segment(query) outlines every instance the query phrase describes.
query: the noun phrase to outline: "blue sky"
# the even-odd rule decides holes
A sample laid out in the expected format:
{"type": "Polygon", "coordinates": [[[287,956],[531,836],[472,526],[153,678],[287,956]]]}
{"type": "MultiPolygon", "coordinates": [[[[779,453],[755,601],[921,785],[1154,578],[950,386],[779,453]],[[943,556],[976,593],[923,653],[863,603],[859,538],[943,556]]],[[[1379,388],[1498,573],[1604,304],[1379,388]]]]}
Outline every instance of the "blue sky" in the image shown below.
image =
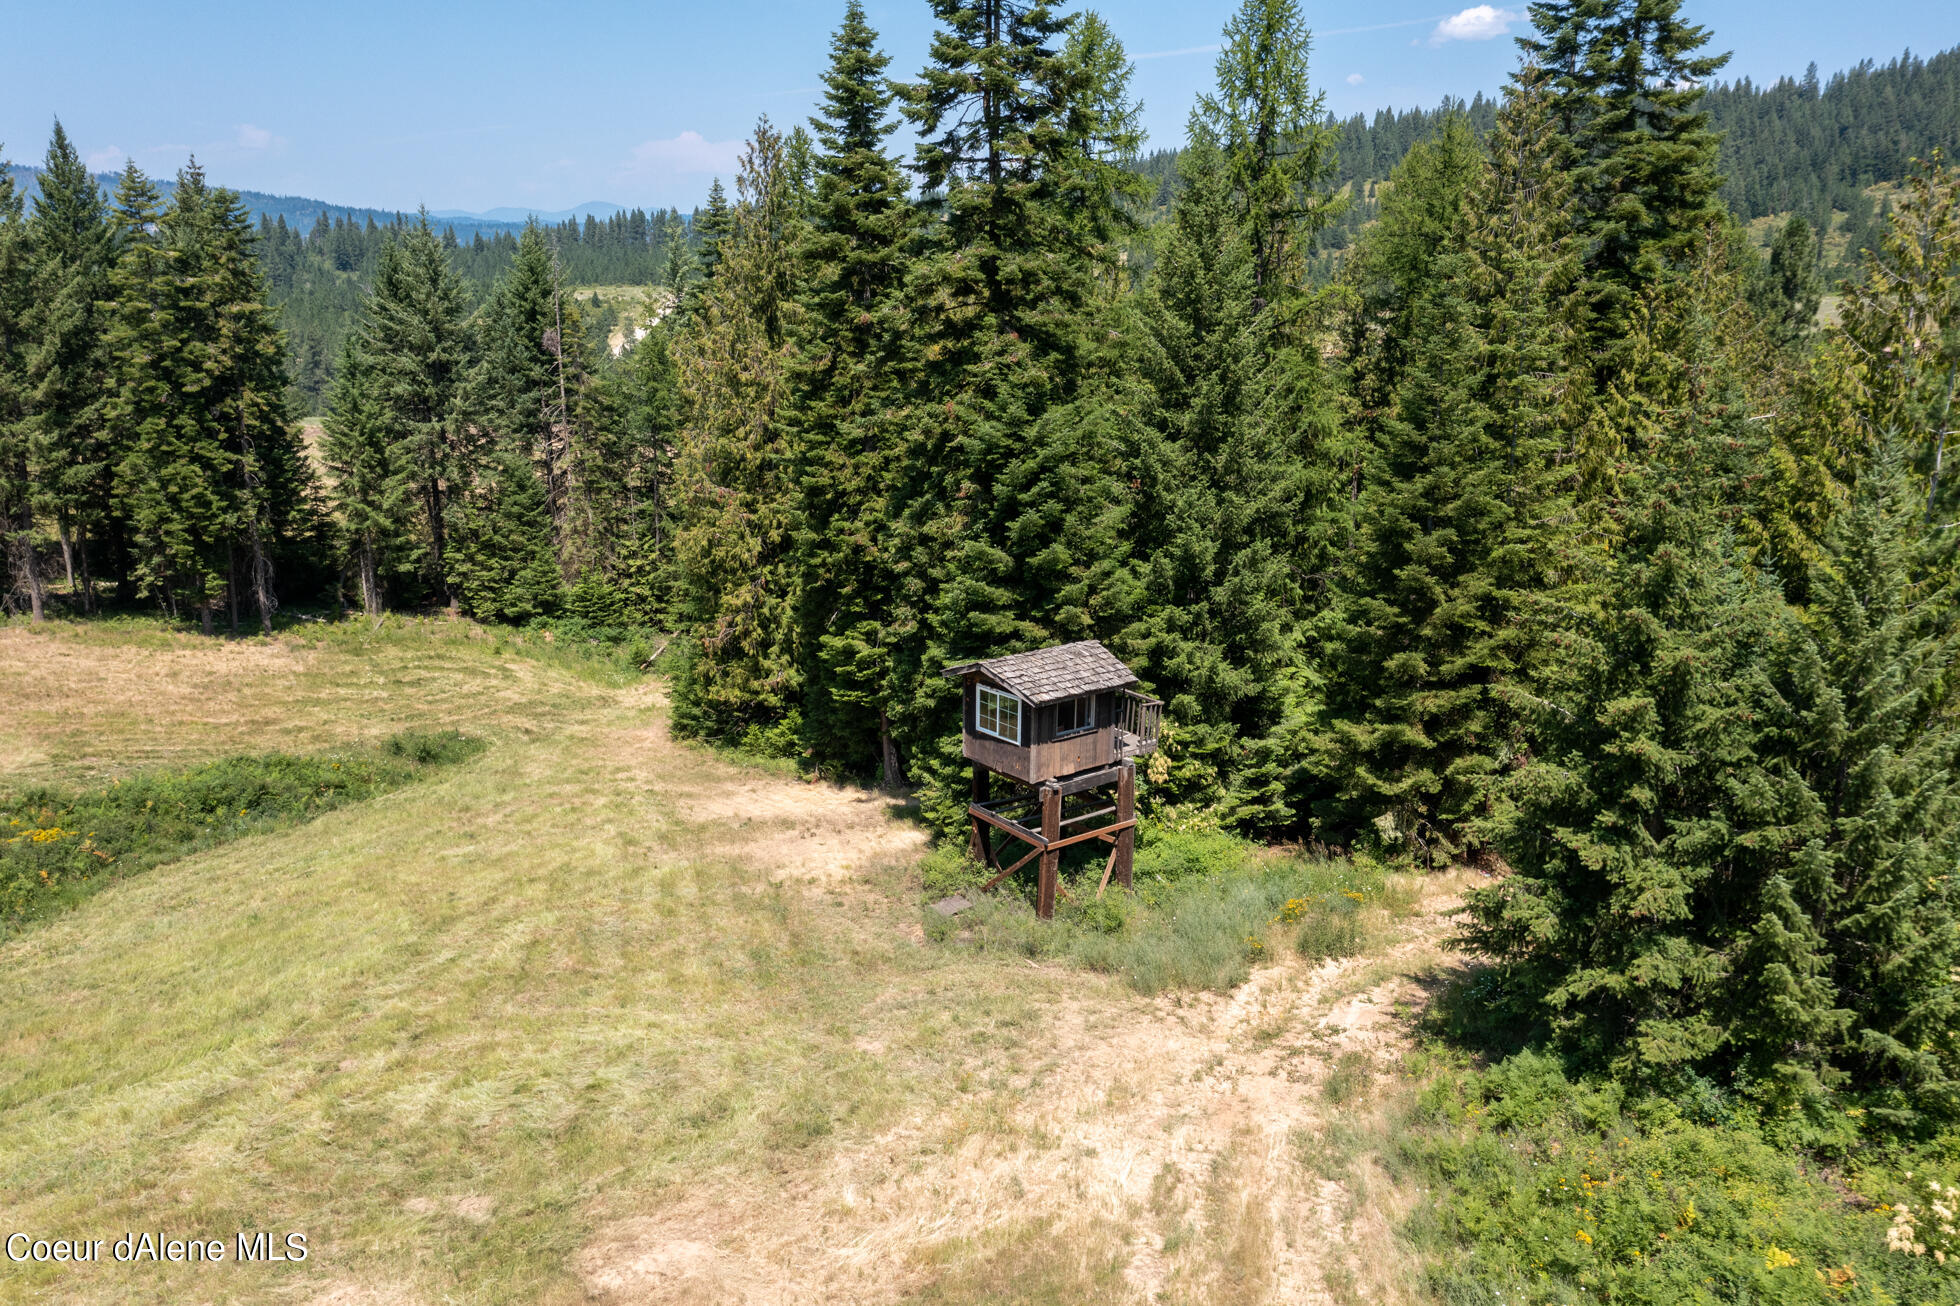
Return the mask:
{"type": "MultiPolygon", "coordinates": [[[[147,170],[167,175],[194,149],[216,181],[234,186],[380,208],[485,209],[503,204],[556,210],[594,199],[649,206],[698,203],[714,173],[729,173],[737,144],[761,112],[784,124],[808,115],[843,0],[735,0],[566,6],[484,0],[466,6],[345,0],[307,5],[14,0],[1,42],[0,139],[12,161],[37,162],[56,114],[99,168],[113,169],[131,155],[147,170]]],[[[1342,5],[1305,0],[1315,39],[1314,74],[1337,113],[1433,104],[1443,95],[1495,90],[1515,64],[1518,1],[1461,8],[1461,0],[1392,0],[1342,5]]],[[[1735,52],[1726,74],[1768,80],[1816,61],[1825,74],[1868,57],[1884,61],[1908,47],[1924,55],[1960,42],[1960,6],[1948,1],[1688,0],[1687,15],[1713,28],[1715,47],[1735,52]]],[[[1194,96],[1210,84],[1213,44],[1237,0],[1104,0],[1099,7],[1137,61],[1135,84],[1154,143],[1175,144],[1194,96]]],[[[899,76],[921,67],[932,27],[926,0],[866,0],[899,76]]]]}

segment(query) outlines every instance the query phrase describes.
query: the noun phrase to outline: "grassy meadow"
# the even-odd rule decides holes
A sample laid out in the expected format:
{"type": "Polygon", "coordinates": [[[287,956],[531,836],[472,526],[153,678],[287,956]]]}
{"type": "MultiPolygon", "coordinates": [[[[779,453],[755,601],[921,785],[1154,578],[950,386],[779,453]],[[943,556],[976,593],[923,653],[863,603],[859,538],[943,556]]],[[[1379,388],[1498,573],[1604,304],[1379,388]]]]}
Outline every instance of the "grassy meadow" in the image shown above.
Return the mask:
{"type": "Polygon", "coordinates": [[[1160,1008],[1114,974],[925,939],[919,904],[921,835],[872,796],[797,780],[668,740],[662,686],[588,653],[453,621],[305,626],[272,640],[208,641],[143,622],[0,628],[0,786],[83,785],[240,755],[372,747],[405,729],[456,729],[488,745],[480,755],[355,805],[212,847],[113,885],[3,944],[11,997],[0,1012],[0,1204],[7,1226],[51,1238],[304,1232],[312,1255],[300,1265],[0,1265],[0,1296],[61,1301],[242,1300],[422,1301],[733,1300],[771,1282],[790,1300],[982,1300],[1002,1274],[1057,1302],[1108,1276],[1197,1302],[1222,1278],[1276,1284],[1277,1199],[1253,1241],[1206,1218],[1245,1164],[1272,1194],[1304,1177],[1264,1154],[1243,1119],[1158,1133],[1113,1181],[1075,1135],[1090,1116],[1117,1138],[1168,1069],[1179,1116],[1226,1064],[1208,1042],[1230,998],[1183,994],[1190,1065],[1120,1055],[1160,1008]]]}
{"type": "Polygon", "coordinates": [[[482,746],[347,803],[232,833],[107,885],[0,942],[0,1216],[8,1229],[51,1239],[305,1234],[308,1259],[288,1264],[0,1264],[0,1300],[75,1302],[825,1302],[1210,1303],[1582,1299],[1590,1282],[1631,1300],[1722,1300],[1729,1285],[1775,1300],[1870,1300],[1888,1218],[1879,1185],[1844,1208],[1845,1175],[1811,1173],[1757,1138],[1713,1178],[1704,1161],[1735,1136],[1570,1085],[1542,1065],[1487,1079],[1438,1044],[1432,998],[1468,972],[1447,943],[1467,871],[1421,877],[1204,836],[1145,838],[1134,900],[1099,902],[1081,878],[1052,926],[1010,894],[947,921],[923,906],[974,873],[881,798],[672,741],[663,687],[603,649],[447,620],[304,624],[271,640],[210,641],[144,621],[0,626],[0,792],[154,783],[240,758],[385,753],[402,732],[458,732],[482,746]],[[1537,1158],[1562,1155],[1560,1182],[1593,1183],[1580,1154],[1615,1130],[1652,1178],[1579,1241],[1537,1158]],[[1676,1232],[1669,1296],[1633,1293],[1641,1240],[1676,1232]],[[1679,1203],[1707,1213],[1708,1248],[1676,1229],[1679,1203]]]}

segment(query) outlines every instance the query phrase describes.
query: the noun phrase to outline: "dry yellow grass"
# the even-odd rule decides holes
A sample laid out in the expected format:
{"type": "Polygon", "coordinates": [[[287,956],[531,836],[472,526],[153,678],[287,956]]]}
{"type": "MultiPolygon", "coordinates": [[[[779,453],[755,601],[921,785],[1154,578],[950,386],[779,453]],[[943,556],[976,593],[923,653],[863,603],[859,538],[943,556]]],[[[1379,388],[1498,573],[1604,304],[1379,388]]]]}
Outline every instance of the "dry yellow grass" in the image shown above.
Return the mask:
{"type": "Polygon", "coordinates": [[[144,767],[277,749],[302,752],[376,741],[404,727],[437,723],[493,737],[533,737],[555,727],[555,714],[599,709],[612,700],[603,686],[526,656],[526,647],[467,621],[391,619],[378,631],[354,623],[270,640],[214,641],[141,623],[0,625],[0,756],[0,782],[88,780],[144,767]]]}
{"type": "Polygon", "coordinates": [[[128,631],[0,632],[0,693],[35,695],[8,727],[5,781],[99,774],[142,761],[374,737],[409,724],[459,724],[494,741],[488,754],[422,786],[149,872],[3,947],[11,997],[0,1013],[0,1223],[57,1238],[304,1231],[313,1254],[292,1266],[0,1266],[0,1297],[68,1301],[574,1302],[1395,1301],[1411,1292],[1391,1228],[1402,1199],[1368,1157],[1394,1078],[1412,976],[1437,965],[1446,882],[1394,951],[1317,968],[1282,961],[1233,994],[1139,999],[1098,976],[924,944],[910,867],[917,838],[860,794],[770,777],[668,740],[658,685],[609,686],[437,625],[229,646],[128,631]],[[1325,1083],[1341,1052],[1364,1054],[1376,1078],[1363,1107],[1331,1105],[1325,1083]]]}

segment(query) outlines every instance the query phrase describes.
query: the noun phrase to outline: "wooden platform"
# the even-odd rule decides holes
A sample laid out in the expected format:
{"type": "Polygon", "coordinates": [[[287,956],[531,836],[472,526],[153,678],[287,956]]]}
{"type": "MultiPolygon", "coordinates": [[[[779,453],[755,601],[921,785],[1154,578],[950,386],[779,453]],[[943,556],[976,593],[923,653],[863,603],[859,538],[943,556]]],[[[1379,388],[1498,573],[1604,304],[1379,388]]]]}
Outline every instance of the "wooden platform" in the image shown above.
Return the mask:
{"type": "Polygon", "coordinates": [[[987,769],[974,767],[974,797],[967,808],[972,822],[970,854],[998,872],[982,891],[989,891],[1038,856],[1037,915],[1052,918],[1055,895],[1059,892],[1059,856],[1061,849],[1096,839],[1113,845],[1098,890],[1099,898],[1113,877],[1126,888],[1132,884],[1134,844],[1134,763],[1124,762],[1059,778],[1022,793],[997,800],[989,799],[987,769]],[[1012,864],[1002,867],[1001,854],[1018,841],[1030,850],[1012,864]],[[1008,835],[996,849],[994,831],[1008,835]],[[1069,812],[1069,798],[1082,799],[1069,812]],[[1097,793],[1114,785],[1114,795],[1097,793]]]}

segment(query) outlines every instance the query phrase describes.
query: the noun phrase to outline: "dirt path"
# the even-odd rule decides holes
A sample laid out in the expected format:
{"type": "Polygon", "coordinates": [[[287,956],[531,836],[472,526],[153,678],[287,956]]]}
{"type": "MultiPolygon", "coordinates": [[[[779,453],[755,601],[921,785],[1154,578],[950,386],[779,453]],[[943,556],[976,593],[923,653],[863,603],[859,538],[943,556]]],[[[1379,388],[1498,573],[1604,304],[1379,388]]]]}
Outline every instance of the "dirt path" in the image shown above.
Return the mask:
{"type": "MultiPolygon", "coordinates": [[[[608,1224],[578,1258],[588,1298],[613,1303],[890,1303],[925,1285],[952,1259],[988,1256],[1014,1261],[1072,1256],[1121,1268],[1113,1296],[1141,1302],[1333,1302],[1405,1299],[1391,1240],[1399,1199],[1366,1154],[1423,991],[1417,980],[1455,962],[1442,947],[1459,885],[1441,878],[1386,952],[1313,967],[1292,957],[1261,969],[1234,994],[1070,1001],[1032,1041],[1045,1052],[1016,1082],[906,1122],[778,1184],[735,1183],[703,1190],[669,1208],[608,1224]]],[[[845,799],[817,788],[790,800],[778,790],[762,803],[827,829],[850,828],[858,818],[845,799]]],[[[795,862],[793,840],[776,849],[795,862]]]]}
{"type": "Polygon", "coordinates": [[[639,772],[648,797],[662,819],[662,838],[696,855],[725,858],[766,871],[772,878],[823,881],[850,880],[873,863],[908,858],[924,849],[928,837],[921,827],[895,818],[900,803],[875,791],[771,775],[675,742],[667,732],[666,690],[659,682],[649,682],[628,694],[629,705],[638,711],[657,708],[656,724],[621,732],[614,746],[639,772]]]}

